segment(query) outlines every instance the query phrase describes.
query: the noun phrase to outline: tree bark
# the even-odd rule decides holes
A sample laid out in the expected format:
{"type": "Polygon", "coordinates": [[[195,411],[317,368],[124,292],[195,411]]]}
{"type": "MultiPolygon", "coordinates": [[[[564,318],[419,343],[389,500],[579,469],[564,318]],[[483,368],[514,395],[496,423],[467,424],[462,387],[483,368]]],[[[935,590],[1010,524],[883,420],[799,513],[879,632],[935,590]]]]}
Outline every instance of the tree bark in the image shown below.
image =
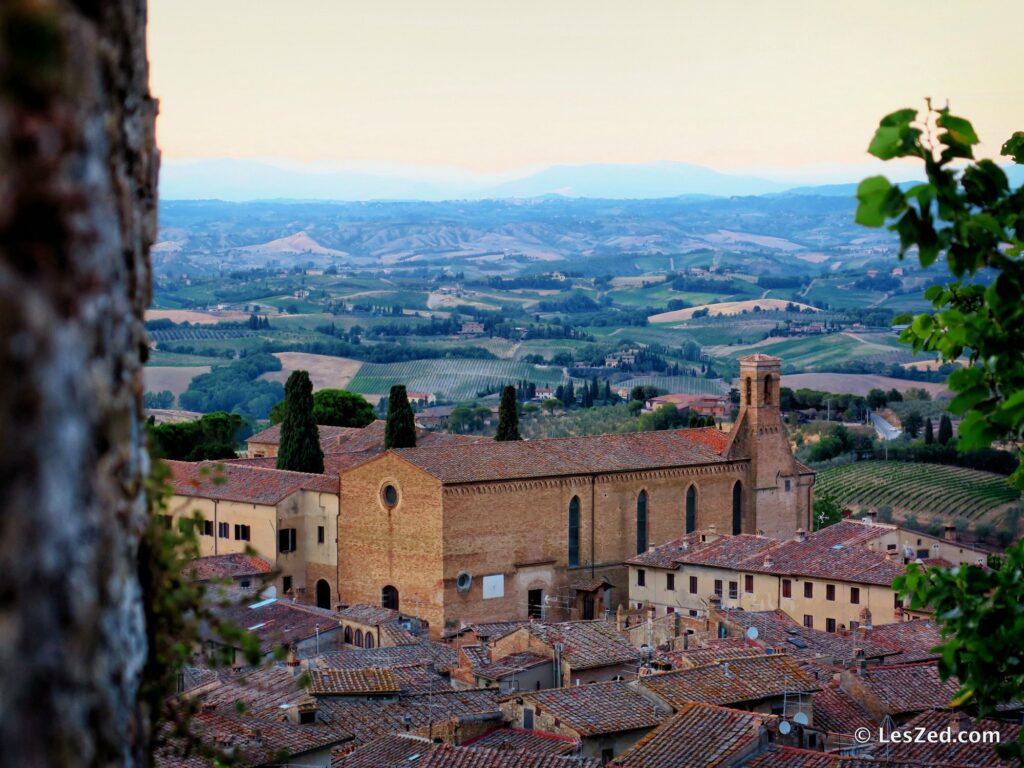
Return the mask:
{"type": "Polygon", "coordinates": [[[142,315],[150,297],[149,247],[155,234],[158,156],[154,138],[156,102],[149,97],[145,42],[146,0],[4,0],[0,5],[0,764],[21,766],[128,765],[143,763],[148,735],[136,696],[146,651],[142,604],[136,569],[139,536],[146,523],[143,483],[148,467],[142,436],[142,367],[147,351],[142,315]]]}

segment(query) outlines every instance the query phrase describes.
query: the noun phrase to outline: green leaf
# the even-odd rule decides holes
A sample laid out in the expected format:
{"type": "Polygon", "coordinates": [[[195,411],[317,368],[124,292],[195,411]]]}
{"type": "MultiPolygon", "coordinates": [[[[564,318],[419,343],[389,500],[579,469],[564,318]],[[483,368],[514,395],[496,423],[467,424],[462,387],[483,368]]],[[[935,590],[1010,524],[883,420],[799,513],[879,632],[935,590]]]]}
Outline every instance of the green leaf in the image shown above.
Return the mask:
{"type": "Polygon", "coordinates": [[[886,199],[893,187],[884,176],[874,176],[863,180],[858,186],[857,193],[857,198],[859,202],[856,214],[856,221],[866,226],[877,227],[882,226],[885,222],[885,216],[883,209],[886,199]]]}
{"type": "Polygon", "coordinates": [[[979,143],[979,139],[972,125],[968,120],[945,113],[939,116],[937,120],[937,126],[945,128],[947,133],[940,135],[940,140],[966,146],[972,146],[979,143]]]}
{"type": "Polygon", "coordinates": [[[1016,131],[1003,145],[1001,149],[1001,155],[1012,157],[1016,164],[1024,164],[1024,131],[1016,131]]]}
{"type": "Polygon", "coordinates": [[[908,154],[918,154],[914,150],[916,142],[920,134],[920,130],[911,127],[911,123],[916,119],[917,111],[913,109],[903,109],[892,113],[883,118],[868,148],[869,153],[883,160],[887,160],[908,154]]]}

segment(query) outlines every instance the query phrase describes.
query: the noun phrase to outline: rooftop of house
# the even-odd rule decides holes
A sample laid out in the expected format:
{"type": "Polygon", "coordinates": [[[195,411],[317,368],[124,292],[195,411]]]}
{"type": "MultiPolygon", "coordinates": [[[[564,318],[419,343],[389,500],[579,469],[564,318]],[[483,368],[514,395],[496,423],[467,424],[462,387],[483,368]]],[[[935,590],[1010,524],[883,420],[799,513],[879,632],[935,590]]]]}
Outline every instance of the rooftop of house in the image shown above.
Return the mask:
{"type": "Polygon", "coordinates": [[[332,761],[331,768],[395,768],[412,765],[422,768],[598,768],[601,764],[598,760],[580,757],[567,757],[554,753],[510,746],[494,748],[477,744],[457,746],[445,743],[437,744],[427,737],[409,734],[401,734],[382,737],[332,761]]]}
{"type": "Polygon", "coordinates": [[[602,682],[584,685],[513,694],[523,699],[524,705],[532,704],[539,713],[550,714],[582,737],[586,737],[656,727],[670,715],[668,708],[660,708],[624,682],[602,682]]]}
{"type": "Polygon", "coordinates": [[[683,669],[735,658],[744,658],[756,654],[764,653],[762,649],[742,638],[725,638],[711,640],[706,647],[701,647],[661,652],[657,654],[655,661],[662,665],[667,665],[675,669],[683,669]]]}
{"type": "Polygon", "coordinates": [[[932,650],[944,641],[935,622],[930,619],[915,619],[908,621],[878,625],[869,630],[864,630],[863,635],[874,643],[892,648],[898,652],[887,658],[887,663],[894,664],[911,663],[939,658],[939,655],[932,650]]]}
{"type": "Polygon", "coordinates": [[[472,623],[448,632],[445,637],[452,638],[471,633],[478,638],[496,639],[532,622],[525,620],[512,620],[512,621],[477,623],[472,623]]]}
{"type": "Polygon", "coordinates": [[[385,667],[390,668],[423,666],[440,669],[450,669],[458,663],[455,649],[445,644],[422,640],[415,644],[390,647],[379,647],[371,649],[353,648],[323,653],[320,658],[322,667],[334,669],[354,669],[370,667],[385,667]]]}
{"type": "Polygon", "coordinates": [[[196,696],[206,708],[234,712],[237,703],[243,704],[248,713],[258,717],[269,717],[274,720],[289,706],[297,706],[311,697],[301,685],[300,669],[278,665],[273,665],[256,669],[234,677],[219,677],[217,682],[196,692],[196,696]]]}
{"type": "MultiPolygon", "coordinates": [[[[345,740],[347,736],[338,730],[251,717],[222,711],[203,710],[195,714],[191,722],[192,732],[205,744],[234,757],[234,764],[240,766],[258,766],[274,762],[277,755],[286,752],[294,758],[312,752],[326,749],[345,740]]],[[[183,757],[176,753],[177,742],[172,740],[170,744],[158,751],[154,763],[161,768],[191,768],[196,765],[209,765],[213,761],[206,759],[196,762],[195,754],[183,757]]]]}
{"type": "Polygon", "coordinates": [[[336,614],[341,620],[371,626],[378,626],[399,619],[401,615],[399,611],[374,605],[364,604],[354,604],[343,609],[336,614]]]}
{"type": "Polygon", "coordinates": [[[552,658],[528,651],[513,654],[491,661],[488,649],[480,645],[462,646],[463,652],[474,674],[484,679],[495,681],[541,665],[551,663],[552,658]]]}
{"type": "Polygon", "coordinates": [[[959,682],[955,677],[943,681],[940,677],[937,664],[932,662],[917,663],[870,667],[858,672],[857,682],[877,698],[885,710],[892,715],[920,712],[931,709],[942,709],[947,708],[959,689],[959,682]]]}
{"type": "Polygon", "coordinates": [[[565,736],[537,731],[531,731],[508,727],[498,727],[485,734],[464,742],[462,746],[497,749],[518,749],[533,753],[548,753],[554,755],[562,755],[574,751],[576,744],[576,740],[565,736]]]}
{"type": "Polygon", "coordinates": [[[217,461],[188,462],[165,460],[165,465],[170,469],[173,493],[183,496],[209,498],[267,505],[274,505],[295,492],[303,490],[337,494],[339,490],[338,478],[334,476],[294,472],[217,461]]]}
{"type": "MultiPolygon", "coordinates": [[[[744,768],[938,768],[940,766],[915,763],[897,762],[867,757],[838,755],[834,753],[778,745],[772,744],[762,753],[744,763],[744,768]]],[[[943,768],[954,768],[954,766],[943,766],[943,768]]]]}
{"type": "Polygon", "coordinates": [[[762,647],[781,648],[794,657],[815,656],[831,657],[836,663],[851,662],[857,658],[876,659],[887,658],[899,652],[889,644],[875,642],[858,632],[848,632],[844,634],[808,628],[797,622],[785,612],[779,609],[768,611],[747,611],[735,609],[721,609],[717,612],[728,621],[744,630],[755,628],[758,633],[756,644],[762,647]]]}
{"type": "MultiPolygon", "coordinates": [[[[321,448],[325,455],[344,453],[378,453],[384,450],[385,430],[386,421],[376,420],[363,428],[318,425],[321,448]]],[[[439,432],[418,431],[417,438],[417,446],[432,446],[474,443],[488,438],[439,432]]],[[[277,424],[249,437],[246,442],[252,445],[279,445],[281,424],[277,424]]]]}
{"type": "Polygon", "coordinates": [[[183,568],[182,575],[193,581],[208,581],[222,579],[230,579],[251,576],[263,576],[273,571],[273,565],[268,561],[258,556],[245,553],[233,553],[195,558],[183,568]]]}
{"type": "MultiPolygon", "coordinates": [[[[875,744],[868,747],[868,754],[874,757],[898,761],[912,762],[930,766],[949,765],[989,768],[1015,765],[1014,761],[998,757],[994,744],[962,742],[954,738],[950,743],[930,743],[926,740],[910,740],[892,744],[875,744]]],[[[1021,724],[984,719],[975,719],[963,711],[933,710],[921,714],[896,729],[913,733],[920,729],[925,733],[935,733],[944,731],[948,728],[955,733],[971,731],[982,732],[1000,732],[1000,742],[1006,744],[1017,740],[1021,730],[1021,724]]]]}
{"type": "Polygon", "coordinates": [[[317,696],[378,695],[397,694],[401,690],[398,680],[393,670],[373,667],[361,669],[329,669],[309,671],[310,684],[308,689],[310,694],[317,696]]]}
{"type": "Polygon", "coordinates": [[[758,701],[796,693],[810,693],[820,689],[817,684],[789,655],[775,654],[725,660],[686,669],[652,675],[641,679],[643,686],[674,707],[689,702],[701,702],[710,704],[727,705],[758,701]]]}
{"type": "Polygon", "coordinates": [[[853,734],[858,728],[865,727],[872,731],[878,725],[863,706],[845,691],[835,685],[824,685],[821,690],[811,695],[814,728],[834,733],[845,734],[853,734]]]}
{"type": "Polygon", "coordinates": [[[453,690],[400,696],[394,701],[379,701],[353,697],[318,697],[320,715],[326,722],[335,723],[345,731],[351,733],[355,742],[361,744],[389,734],[405,732],[455,717],[499,712],[497,689],[476,689],[472,690],[453,690]]]}
{"type": "Polygon", "coordinates": [[[394,453],[444,483],[453,484],[596,473],[609,473],[633,470],[718,463],[724,461],[723,453],[728,443],[728,435],[715,428],[690,429],[502,442],[493,440],[467,444],[456,443],[438,446],[397,449],[394,453]]]}
{"type": "Polygon", "coordinates": [[[562,657],[574,670],[578,670],[622,664],[638,663],[641,653],[619,632],[612,625],[600,620],[576,621],[549,624],[545,623],[528,624],[526,630],[553,648],[557,642],[562,645],[562,657]]]}
{"type": "Polygon", "coordinates": [[[218,618],[230,621],[257,638],[264,653],[268,652],[276,646],[287,646],[340,628],[337,615],[332,611],[272,598],[257,599],[247,604],[215,605],[211,609],[218,618]]]}
{"type": "MultiPolygon", "coordinates": [[[[647,553],[650,562],[670,560],[676,564],[693,564],[732,569],[739,569],[756,560],[760,562],[766,552],[779,546],[779,540],[752,534],[740,534],[733,536],[708,536],[708,541],[701,542],[701,534],[707,535],[707,530],[685,536],[678,540],[662,545],[647,553]],[[666,549],[663,554],[656,551],[662,548],[666,549]]],[[[633,564],[643,556],[639,556],[627,562],[633,564]]]]}
{"type": "Polygon", "coordinates": [[[678,712],[615,759],[610,765],[619,768],[705,768],[710,765],[731,765],[745,754],[756,749],[762,742],[762,728],[777,721],[775,716],[748,712],[700,703],[682,705],[678,712]]]}
{"type": "Polygon", "coordinates": [[[729,399],[728,395],[715,395],[684,393],[672,393],[668,394],[660,395],[648,398],[647,402],[658,403],[685,404],[698,403],[718,404],[723,402],[728,403],[729,399]]]}
{"type": "Polygon", "coordinates": [[[594,578],[578,577],[569,582],[570,588],[582,593],[595,592],[600,589],[611,588],[615,587],[605,578],[594,578]]]}

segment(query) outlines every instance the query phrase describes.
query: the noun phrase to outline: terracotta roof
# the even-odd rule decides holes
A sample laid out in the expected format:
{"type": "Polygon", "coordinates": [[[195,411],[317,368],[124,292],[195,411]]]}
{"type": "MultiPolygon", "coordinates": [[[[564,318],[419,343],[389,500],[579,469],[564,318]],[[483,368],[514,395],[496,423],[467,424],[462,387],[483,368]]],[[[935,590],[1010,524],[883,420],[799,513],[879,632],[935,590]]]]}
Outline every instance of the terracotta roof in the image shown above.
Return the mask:
{"type": "Polygon", "coordinates": [[[395,701],[376,701],[350,697],[319,697],[320,714],[327,722],[335,723],[346,732],[350,732],[357,743],[364,743],[384,735],[404,732],[458,716],[499,712],[497,689],[479,689],[473,690],[434,692],[428,694],[402,695],[395,701]]]}
{"type": "Polygon", "coordinates": [[[341,669],[356,669],[376,666],[390,668],[424,666],[442,669],[449,669],[457,664],[457,657],[454,649],[445,644],[421,640],[416,644],[391,647],[380,647],[371,649],[353,648],[323,653],[320,657],[322,668],[341,669]]]}
{"type": "Polygon", "coordinates": [[[710,542],[702,544],[698,541],[690,546],[687,551],[677,551],[674,560],[678,563],[695,564],[732,569],[746,569],[753,562],[761,563],[765,553],[780,547],[780,542],[776,539],[750,534],[741,534],[733,536],[721,536],[710,542]]]}
{"type": "MultiPolygon", "coordinates": [[[[353,450],[361,450],[363,445],[372,437],[383,440],[384,427],[385,421],[377,420],[363,428],[325,425],[317,425],[321,449],[326,453],[330,451],[337,451],[342,446],[355,446],[353,450]]],[[[249,444],[270,445],[280,445],[280,438],[281,424],[276,424],[258,433],[252,435],[245,441],[249,444]]]]}
{"type": "MultiPolygon", "coordinates": [[[[272,598],[258,599],[247,604],[222,606],[217,604],[210,609],[218,618],[230,621],[257,638],[264,653],[268,652],[276,646],[286,645],[314,637],[319,633],[322,638],[329,632],[340,631],[337,615],[331,611],[272,598]]],[[[329,642],[324,638],[325,645],[329,642]]]]}
{"type": "MultiPolygon", "coordinates": [[[[476,744],[457,746],[449,744],[436,744],[426,737],[408,734],[383,737],[358,748],[349,754],[332,761],[332,768],[403,768],[410,765],[425,768],[599,768],[601,762],[588,758],[564,757],[551,752],[523,749],[512,746],[493,748],[476,744]]],[[[535,738],[527,742],[531,744],[537,742],[535,738]]]]}
{"type": "Polygon", "coordinates": [[[614,760],[610,765],[620,768],[705,768],[712,765],[731,765],[758,747],[762,739],[762,727],[777,720],[774,716],[747,712],[699,703],[682,705],[677,713],[614,760]]]}
{"type": "Polygon", "coordinates": [[[399,619],[401,615],[397,610],[366,604],[357,604],[346,607],[337,613],[338,617],[343,620],[370,626],[377,626],[399,619]]]}
{"type": "MultiPolygon", "coordinates": [[[[954,738],[950,743],[930,743],[926,741],[901,742],[897,744],[874,744],[867,748],[870,756],[899,761],[912,761],[935,766],[946,764],[960,766],[975,766],[979,768],[1015,765],[1014,761],[999,758],[993,744],[973,743],[961,743],[954,738]]],[[[1021,725],[987,719],[974,719],[964,712],[928,711],[917,716],[897,729],[913,733],[917,728],[929,733],[944,731],[948,728],[956,732],[974,731],[985,732],[999,731],[1001,743],[1006,744],[1016,741],[1021,731],[1021,725]]]]}
{"type": "Polygon", "coordinates": [[[603,682],[570,687],[515,694],[541,711],[554,717],[581,736],[586,737],[656,727],[669,716],[670,711],[658,707],[624,682],[603,682]]]}
{"type": "Polygon", "coordinates": [[[273,570],[273,565],[269,562],[260,557],[243,553],[233,553],[195,558],[183,568],[182,575],[186,578],[195,581],[205,581],[235,578],[247,576],[262,576],[269,573],[273,570]]]}
{"type": "Polygon", "coordinates": [[[834,753],[787,747],[780,747],[773,744],[766,751],[744,763],[744,768],[939,768],[934,765],[860,757],[845,757],[834,753]]]}
{"type": "Polygon", "coordinates": [[[390,768],[400,766],[419,765],[419,758],[435,747],[431,739],[407,734],[383,735],[363,745],[347,745],[343,749],[352,749],[333,758],[331,764],[332,768],[390,768]]]}
{"type": "Polygon", "coordinates": [[[788,654],[797,657],[827,656],[839,664],[849,663],[858,658],[857,652],[861,650],[863,659],[887,659],[896,652],[891,646],[875,642],[857,632],[842,634],[808,628],[797,622],[784,611],[778,609],[769,611],[747,611],[735,609],[720,609],[720,613],[730,622],[745,630],[751,627],[758,629],[757,646],[781,648],[788,654]]]}
{"type": "Polygon", "coordinates": [[[614,586],[604,578],[599,579],[577,578],[570,582],[569,586],[578,592],[594,592],[600,589],[611,588],[614,586]]]}
{"type": "Polygon", "coordinates": [[[638,663],[641,653],[620,633],[611,625],[600,620],[548,624],[538,623],[527,625],[528,631],[554,648],[555,642],[563,645],[562,657],[574,669],[579,670],[621,664],[638,663]]]}
{"type": "Polygon", "coordinates": [[[729,435],[714,428],[691,429],[503,442],[490,440],[469,444],[456,444],[427,448],[422,447],[397,449],[394,453],[445,483],[456,484],[539,477],[631,471],[726,462],[723,454],[729,435]]]}
{"type": "Polygon", "coordinates": [[[451,691],[452,687],[447,677],[433,667],[423,666],[404,666],[391,669],[403,695],[411,695],[434,692],[451,691]]]}
{"type": "MultiPolygon", "coordinates": [[[[653,547],[627,560],[626,564],[648,567],[652,567],[673,570],[678,569],[679,563],[675,558],[709,545],[701,542],[702,537],[708,537],[710,532],[704,530],[690,533],[664,544],[653,547]]],[[[718,540],[719,536],[711,535],[712,542],[718,540]]]]}
{"type": "Polygon", "coordinates": [[[165,465],[171,470],[173,492],[177,495],[238,501],[257,504],[274,505],[293,493],[303,490],[339,494],[338,478],[332,476],[302,473],[248,466],[227,462],[187,462],[164,460],[165,465]]]}
{"type": "Polygon", "coordinates": [[[845,691],[833,685],[828,685],[811,695],[814,728],[834,733],[853,734],[857,728],[864,727],[874,729],[878,725],[864,708],[845,691]]]}
{"type": "MultiPolygon", "coordinates": [[[[277,761],[276,757],[285,752],[293,757],[324,749],[343,741],[346,737],[333,729],[261,719],[218,711],[200,711],[194,715],[190,725],[192,732],[207,745],[220,749],[223,753],[234,756],[236,766],[258,766],[277,761]]],[[[213,761],[206,759],[197,764],[194,757],[181,758],[168,747],[156,753],[156,765],[162,768],[177,768],[181,766],[208,765],[213,761]]]]}
{"type": "Polygon", "coordinates": [[[464,742],[462,746],[470,746],[480,748],[505,749],[515,749],[535,753],[547,753],[555,755],[562,755],[573,751],[576,746],[576,741],[569,737],[556,734],[505,727],[499,727],[477,738],[464,742]]]}
{"type": "Polygon", "coordinates": [[[713,639],[707,647],[662,652],[657,655],[655,660],[660,663],[671,665],[673,669],[683,669],[735,658],[744,658],[757,654],[762,654],[764,650],[742,638],[713,639]]]}
{"type": "Polygon", "coordinates": [[[754,353],[740,358],[740,362],[753,362],[776,363],[781,363],[781,358],[762,353],[754,353]]]}
{"type": "Polygon", "coordinates": [[[300,686],[301,678],[299,669],[278,665],[257,669],[232,679],[221,679],[219,684],[199,692],[197,698],[207,707],[235,713],[236,704],[242,704],[248,713],[260,717],[279,718],[287,705],[296,705],[310,698],[309,694],[300,686]]]}
{"type": "Polygon", "coordinates": [[[446,636],[450,638],[471,632],[478,638],[483,638],[494,639],[506,635],[522,626],[530,624],[530,620],[513,620],[513,621],[479,623],[472,623],[455,630],[449,632],[446,636]]]}
{"type": "Polygon", "coordinates": [[[925,710],[947,708],[959,689],[959,683],[955,677],[942,681],[936,663],[924,663],[869,667],[859,673],[858,682],[878,699],[885,710],[892,715],[921,712],[925,710]]]}
{"type": "Polygon", "coordinates": [[[789,656],[778,654],[754,656],[717,662],[697,667],[652,675],[641,679],[641,684],[667,702],[676,707],[688,702],[699,702],[722,705],[727,705],[758,701],[790,694],[815,692],[819,687],[811,677],[789,656]]]}
{"type": "Polygon", "coordinates": [[[943,642],[940,632],[934,621],[927,619],[916,619],[907,621],[874,626],[871,630],[864,631],[864,636],[874,643],[890,647],[899,652],[887,659],[890,664],[915,662],[936,659],[940,655],[931,650],[943,642]]]}
{"type": "Polygon", "coordinates": [[[400,686],[392,669],[366,668],[364,669],[339,669],[311,670],[309,674],[310,680],[309,693],[315,696],[375,695],[396,694],[400,692],[400,686]]]}
{"type": "Polygon", "coordinates": [[[471,663],[474,674],[487,680],[496,681],[520,672],[545,664],[552,663],[552,658],[528,651],[512,654],[494,661],[489,661],[486,650],[479,646],[470,646],[463,649],[471,663]]]}

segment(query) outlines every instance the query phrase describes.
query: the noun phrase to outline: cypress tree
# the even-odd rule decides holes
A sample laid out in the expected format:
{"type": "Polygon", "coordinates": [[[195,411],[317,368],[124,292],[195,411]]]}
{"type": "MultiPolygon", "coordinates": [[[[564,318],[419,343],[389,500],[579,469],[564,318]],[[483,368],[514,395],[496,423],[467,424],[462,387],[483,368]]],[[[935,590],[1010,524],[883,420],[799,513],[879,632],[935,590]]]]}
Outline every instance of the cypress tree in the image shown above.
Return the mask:
{"type": "Polygon", "coordinates": [[[925,433],[924,438],[926,444],[931,445],[934,441],[934,437],[933,424],[931,418],[927,418],[925,426],[925,433]]]}
{"type": "Polygon", "coordinates": [[[940,420],[938,432],[938,442],[943,445],[948,444],[953,438],[953,431],[951,421],[947,414],[943,414],[940,420]]]}
{"type": "Polygon", "coordinates": [[[385,431],[385,449],[415,447],[416,443],[416,436],[414,415],[407,396],[405,385],[394,385],[390,390],[387,419],[385,431]]]}
{"type": "Polygon", "coordinates": [[[285,412],[281,425],[280,442],[276,465],[278,469],[314,473],[324,473],[323,454],[319,440],[318,428],[313,415],[313,405],[312,384],[307,371],[297,370],[290,375],[285,386],[285,412]]]}
{"type": "Polygon", "coordinates": [[[516,392],[512,386],[506,386],[503,391],[499,412],[499,420],[495,440],[500,441],[513,441],[522,439],[518,427],[518,416],[516,392]]]}

